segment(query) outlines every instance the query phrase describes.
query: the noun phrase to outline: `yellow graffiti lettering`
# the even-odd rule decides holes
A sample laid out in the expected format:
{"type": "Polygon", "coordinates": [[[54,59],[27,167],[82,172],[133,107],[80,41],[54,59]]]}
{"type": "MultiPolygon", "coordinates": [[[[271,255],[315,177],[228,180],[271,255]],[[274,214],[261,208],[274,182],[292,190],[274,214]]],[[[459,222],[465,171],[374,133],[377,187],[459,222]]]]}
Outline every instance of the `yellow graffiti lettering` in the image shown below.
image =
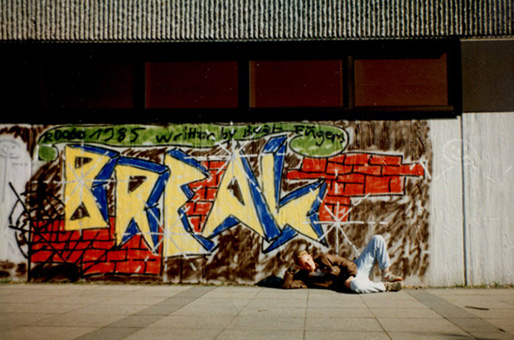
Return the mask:
{"type": "Polygon", "coordinates": [[[174,158],[166,154],[165,161],[165,165],[171,170],[171,175],[166,187],[164,197],[164,205],[165,209],[164,216],[164,244],[163,257],[175,256],[182,254],[196,254],[205,253],[205,251],[192,235],[186,231],[183,226],[181,213],[178,211],[189,199],[182,190],[182,185],[203,179],[206,177],[201,171],[192,166],[174,158]]]}
{"type": "Polygon", "coordinates": [[[254,206],[246,174],[240,157],[235,157],[228,165],[220,184],[216,199],[209,215],[203,231],[203,235],[209,235],[221,224],[229,217],[235,217],[241,222],[258,233],[259,235],[264,236],[264,233],[254,206]]]}
{"type": "Polygon", "coordinates": [[[290,201],[280,208],[275,196],[275,186],[273,170],[274,168],[274,157],[271,153],[262,155],[260,183],[263,190],[263,194],[270,208],[272,214],[280,227],[283,228],[287,225],[289,225],[301,233],[313,239],[318,239],[318,236],[313,229],[309,220],[308,213],[317,197],[319,193],[319,187],[302,196],[290,201]]]}
{"type": "Polygon", "coordinates": [[[97,202],[91,190],[96,176],[110,159],[110,157],[93,153],[77,148],[69,147],[65,147],[65,170],[64,175],[65,179],[64,190],[64,201],[65,207],[64,211],[65,219],[65,230],[77,230],[95,228],[104,228],[109,225],[102,215],[97,202]]]}
{"type": "Polygon", "coordinates": [[[153,242],[148,218],[158,218],[152,215],[148,216],[146,212],[146,204],[155,185],[160,175],[151,171],[140,169],[132,166],[118,165],[115,168],[116,184],[116,221],[115,225],[116,245],[122,244],[123,237],[132,220],[136,223],[144,238],[148,245],[153,248],[156,246],[153,242]]]}

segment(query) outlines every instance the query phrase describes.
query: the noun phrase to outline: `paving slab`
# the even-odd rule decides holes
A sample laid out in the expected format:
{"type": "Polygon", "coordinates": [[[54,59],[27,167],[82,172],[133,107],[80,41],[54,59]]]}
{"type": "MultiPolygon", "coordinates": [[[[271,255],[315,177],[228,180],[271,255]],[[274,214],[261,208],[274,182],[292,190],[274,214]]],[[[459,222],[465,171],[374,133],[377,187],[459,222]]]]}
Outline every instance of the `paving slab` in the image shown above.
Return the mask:
{"type": "Polygon", "coordinates": [[[512,316],[513,315],[509,314],[505,316],[509,318],[504,318],[486,319],[484,320],[491,323],[498,327],[501,331],[511,333],[509,334],[514,334],[514,321],[512,320],[512,316]]]}
{"type": "Polygon", "coordinates": [[[331,299],[311,298],[310,296],[307,305],[308,308],[367,308],[366,303],[358,296],[356,296],[352,299],[331,299]]]}
{"type": "Polygon", "coordinates": [[[284,299],[264,298],[254,298],[246,305],[249,307],[270,307],[268,306],[277,307],[306,307],[306,298],[293,298],[285,300],[284,299]]]}
{"type": "MultiPolygon", "coordinates": [[[[469,335],[473,338],[510,339],[514,339],[514,332],[510,332],[494,323],[471,312],[476,310],[487,311],[494,311],[494,316],[507,315],[511,308],[505,308],[501,302],[506,297],[511,295],[511,289],[504,290],[502,289],[496,290],[492,295],[490,290],[472,289],[450,290],[440,289],[442,290],[428,290],[410,291],[409,294],[418,300],[469,335]],[[450,293],[455,291],[455,295],[450,293]]],[[[511,323],[510,321],[507,325],[503,325],[506,329],[511,323]]],[[[510,317],[506,316],[505,319],[511,321],[510,317]]],[[[502,319],[493,319],[496,320],[504,320],[502,319]]]]}
{"type": "Polygon", "coordinates": [[[226,328],[229,329],[252,330],[288,330],[292,331],[297,330],[302,330],[304,327],[304,319],[296,317],[285,317],[277,316],[266,315],[262,316],[238,316],[234,318],[231,322],[226,328]]]}
{"type": "Polygon", "coordinates": [[[465,334],[465,331],[446,319],[432,319],[428,322],[422,319],[408,319],[386,318],[379,317],[377,319],[385,330],[389,332],[420,332],[424,333],[431,332],[449,334],[465,334]]]}
{"type": "Polygon", "coordinates": [[[28,312],[30,313],[10,312],[0,312],[0,326],[6,329],[19,326],[24,326],[32,324],[42,319],[46,319],[53,316],[58,315],[60,316],[62,314],[50,314],[36,313],[28,312]]]}
{"type": "Polygon", "coordinates": [[[128,328],[116,327],[102,327],[104,328],[99,328],[80,336],[74,338],[72,339],[89,340],[120,340],[129,338],[133,334],[145,328],[127,327],[128,328]]]}
{"type": "Polygon", "coordinates": [[[511,334],[507,333],[484,333],[481,332],[477,333],[471,333],[471,335],[477,339],[484,340],[501,340],[505,339],[512,340],[513,338],[511,334]]]}
{"type": "Polygon", "coordinates": [[[55,314],[66,313],[75,310],[86,307],[88,304],[80,305],[75,304],[59,303],[28,302],[24,303],[4,303],[0,304],[0,312],[7,312],[30,313],[55,314]]]}
{"type": "Polygon", "coordinates": [[[442,332],[432,331],[428,332],[416,331],[405,332],[389,331],[388,334],[392,340],[474,340],[478,339],[469,334],[461,333],[462,332],[454,333],[442,332]]]}
{"type": "Polygon", "coordinates": [[[101,303],[84,306],[74,309],[75,312],[83,314],[100,314],[123,315],[129,315],[147,308],[147,306],[143,305],[137,305],[129,304],[131,305],[123,304],[118,304],[114,302],[107,303],[101,303]]]}
{"type": "Polygon", "coordinates": [[[307,308],[306,312],[307,318],[314,317],[325,317],[329,315],[336,317],[367,318],[374,318],[373,312],[369,308],[357,307],[326,307],[320,306],[318,307],[311,307],[307,308]]]}
{"type": "Polygon", "coordinates": [[[252,301],[257,301],[257,299],[252,300],[251,298],[231,297],[233,298],[225,297],[205,297],[205,296],[192,301],[187,305],[192,306],[202,306],[208,308],[216,307],[220,305],[230,305],[240,309],[246,306],[252,301]]]}
{"type": "Polygon", "coordinates": [[[152,339],[199,339],[206,340],[243,339],[247,340],[262,339],[317,339],[410,339],[514,339],[514,289],[408,289],[400,292],[363,295],[340,293],[328,290],[311,289],[287,290],[249,286],[149,285],[95,284],[0,284],[0,339],[65,339],[93,340],[152,339]]]}
{"type": "Polygon", "coordinates": [[[130,340],[141,340],[145,339],[154,340],[213,340],[217,338],[221,331],[218,329],[184,329],[186,328],[178,329],[180,328],[175,329],[159,328],[149,327],[138,331],[123,339],[130,340]]]}
{"type": "Polygon", "coordinates": [[[353,340],[390,340],[389,336],[383,332],[366,331],[362,332],[354,331],[306,331],[304,338],[306,340],[346,340],[344,339],[353,340]]]}
{"type": "Polygon", "coordinates": [[[259,290],[258,290],[254,297],[257,298],[267,298],[280,299],[284,299],[307,298],[308,295],[312,294],[312,291],[305,289],[290,289],[288,290],[280,289],[264,288],[259,290]]]}
{"type": "Polygon", "coordinates": [[[225,329],[222,333],[221,332],[215,340],[239,340],[243,339],[248,340],[296,340],[304,338],[304,330],[266,330],[258,329],[260,330],[248,329],[247,330],[241,329],[225,329]]]}
{"type": "Polygon", "coordinates": [[[174,315],[170,315],[153,322],[152,327],[170,328],[171,329],[179,328],[194,329],[218,329],[223,330],[234,320],[234,316],[206,315],[203,317],[194,316],[174,315]]]}
{"type": "Polygon", "coordinates": [[[286,307],[266,306],[256,307],[251,306],[249,307],[243,308],[239,314],[241,316],[253,316],[257,317],[264,316],[287,317],[291,317],[304,318],[306,314],[307,308],[305,307],[286,307]]]}
{"type": "Polygon", "coordinates": [[[47,315],[40,319],[32,321],[27,325],[46,327],[58,327],[62,326],[69,327],[85,327],[100,328],[111,324],[125,317],[124,315],[114,314],[107,314],[103,313],[87,315],[87,317],[80,313],[75,312],[47,315]]]}
{"type": "Polygon", "coordinates": [[[372,308],[371,310],[374,317],[381,318],[406,319],[421,319],[425,320],[430,319],[442,319],[443,317],[439,314],[425,307],[417,308],[398,308],[392,307],[390,308],[372,308]]]}
{"type": "Polygon", "coordinates": [[[305,329],[313,331],[339,331],[343,332],[348,331],[358,331],[363,332],[368,331],[375,332],[379,332],[383,330],[381,326],[375,318],[367,318],[335,317],[326,316],[324,317],[307,317],[306,322],[305,329]]]}
{"type": "Polygon", "coordinates": [[[230,289],[230,287],[220,287],[207,293],[202,297],[203,299],[208,298],[229,298],[234,299],[232,298],[250,299],[255,297],[262,289],[258,289],[246,287],[243,289],[230,289]]]}
{"type": "Polygon", "coordinates": [[[205,308],[205,306],[193,306],[187,305],[182,307],[173,313],[173,315],[184,315],[193,317],[197,316],[201,316],[206,317],[213,314],[225,316],[236,316],[241,312],[242,308],[239,308],[233,305],[227,305],[223,305],[217,306],[215,310],[205,308]]]}
{"type": "Polygon", "coordinates": [[[28,339],[47,340],[71,340],[95,330],[95,328],[81,327],[70,327],[60,326],[56,327],[44,326],[24,326],[11,329],[0,333],[0,339],[5,340],[24,340],[28,339]]]}

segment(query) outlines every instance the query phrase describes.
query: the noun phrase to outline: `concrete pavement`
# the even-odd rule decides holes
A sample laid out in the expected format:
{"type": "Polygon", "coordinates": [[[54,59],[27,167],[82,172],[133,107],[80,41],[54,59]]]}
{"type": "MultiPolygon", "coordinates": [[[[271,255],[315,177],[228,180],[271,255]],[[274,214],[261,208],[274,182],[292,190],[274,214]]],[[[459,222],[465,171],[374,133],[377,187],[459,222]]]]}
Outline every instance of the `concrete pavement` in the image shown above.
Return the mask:
{"type": "Polygon", "coordinates": [[[284,290],[258,287],[236,286],[156,285],[84,284],[0,284],[0,339],[49,339],[54,340],[77,339],[85,340],[118,339],[179,339],[183,340],[238,339],[295,340],[354,339],[514,339],[514,289],[407,289],[400,292],[362,295],[345,294],[324,290],[284,290]]]}

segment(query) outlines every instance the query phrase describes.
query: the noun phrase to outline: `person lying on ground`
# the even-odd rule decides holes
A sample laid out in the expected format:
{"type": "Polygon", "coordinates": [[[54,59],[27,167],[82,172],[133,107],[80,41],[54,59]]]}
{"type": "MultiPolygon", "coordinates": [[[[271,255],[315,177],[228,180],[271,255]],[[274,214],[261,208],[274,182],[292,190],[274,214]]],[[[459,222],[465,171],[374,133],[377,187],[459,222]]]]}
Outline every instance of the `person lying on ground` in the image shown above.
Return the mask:
{"type": "Polygon", "coordinates": [[[366,246],[364,250],[354,262],[335,255],[324,254],[314,259],[306,250],[300,250],[294,253],[294,261],[301,269],[296,271],[290,267],[286,272],[283,279],[282,288],[290,289],[295,288],[326,288],[338,291],[349,291],[361,294],[390,291],[398,291],[402,289],[403,285],[401,277],[393,274],[390,270],[390,260],[385,241],[381,235],[374,235],[366,246]],[[382,272],[382,282],[374,282],[370,280],[370,275],[375,262],[378,262],[379,267],[382,272]]]}

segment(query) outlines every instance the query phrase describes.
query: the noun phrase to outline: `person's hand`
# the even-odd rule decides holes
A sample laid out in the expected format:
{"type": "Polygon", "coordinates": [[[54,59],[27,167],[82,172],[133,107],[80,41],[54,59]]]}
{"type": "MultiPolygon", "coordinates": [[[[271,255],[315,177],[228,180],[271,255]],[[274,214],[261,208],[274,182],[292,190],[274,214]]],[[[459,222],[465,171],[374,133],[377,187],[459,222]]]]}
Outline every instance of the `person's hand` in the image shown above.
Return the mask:
{"type": "Polygon", "coordinates": [[[354,276],[349,276],[347,280],[346,279],[344,283],[346,288],[349,289],[350,289],[350,285],[354,278],[354,276]]]}
{"type": "Polygon", "coordinates": [[[295,274],[296,273],[296,269],[293,267],[289,267],[287,270],[287,272],[291,274],[295,274]]]}

